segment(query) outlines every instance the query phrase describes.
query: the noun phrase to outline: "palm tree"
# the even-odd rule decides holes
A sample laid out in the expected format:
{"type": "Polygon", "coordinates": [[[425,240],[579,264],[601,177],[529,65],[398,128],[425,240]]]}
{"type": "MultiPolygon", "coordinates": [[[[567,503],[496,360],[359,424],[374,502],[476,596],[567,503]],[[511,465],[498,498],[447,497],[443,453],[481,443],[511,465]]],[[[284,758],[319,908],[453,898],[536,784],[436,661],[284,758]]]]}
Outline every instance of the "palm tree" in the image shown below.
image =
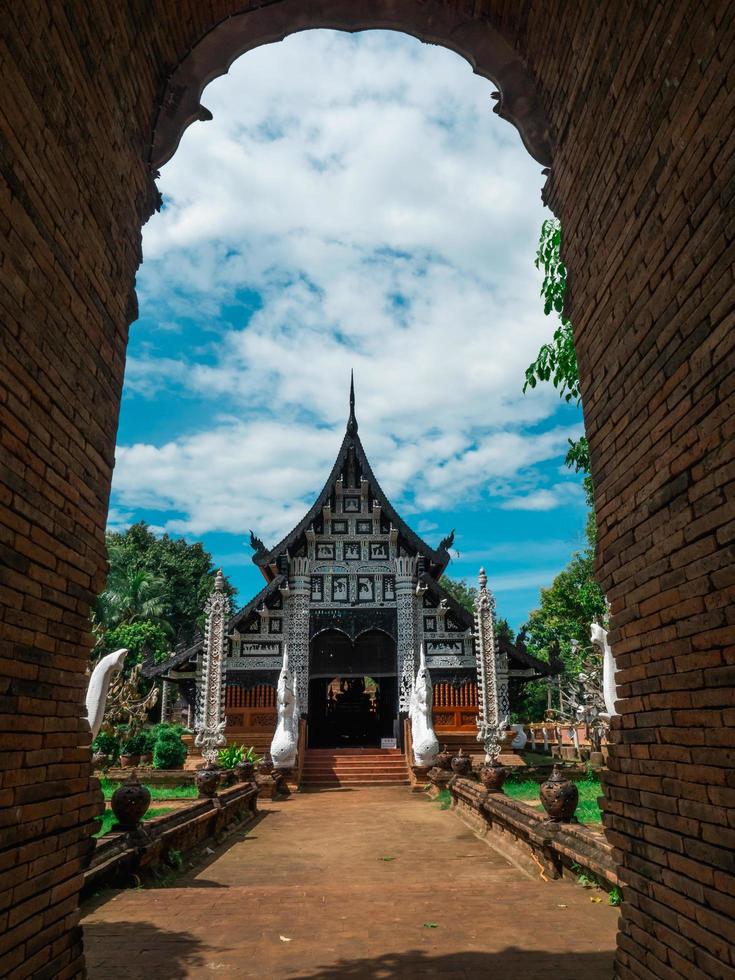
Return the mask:
{"type": "Polygon", "coordinates": [[[106,631],[123,624],[147,620],[158,624],[168,633],[172,632],[168,617],[170,606],[167,583],[162,577],[132,564],[116,549],[109,549],[110,568],[105,589],[98,598],[95,618],[106,631]]]}

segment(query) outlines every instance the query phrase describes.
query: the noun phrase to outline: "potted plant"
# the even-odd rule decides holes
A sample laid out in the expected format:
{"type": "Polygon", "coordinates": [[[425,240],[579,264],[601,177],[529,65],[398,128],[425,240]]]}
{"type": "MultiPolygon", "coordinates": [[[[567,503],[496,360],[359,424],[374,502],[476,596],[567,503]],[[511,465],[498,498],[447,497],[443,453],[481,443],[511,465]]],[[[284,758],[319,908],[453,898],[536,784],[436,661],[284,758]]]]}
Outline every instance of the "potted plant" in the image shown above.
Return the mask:
{"type": "Polygon", "coordinates": [[[256,766],[260,760],[254,750],[254,746],[251,746],[244,752],[242,757],[235,767],[236,778],[241,782],[253,781],[256,766]]]}
{"type": "Polygon", "coordinates": [[[120,762],[123,767],[132,767],[137,766],[140,762],[141,753],[145,751],[146,747],[146,740],[145,736],[141,731],[127,737],[121,748],[120,762]]]}
{"type": "Polygon", "coordinates": [[[92,743],[93,758],[95,765],[103,768],[107,768],[118,760],[120,753],[120,742],[118,738],[110,732],[104,731],[100,731],[92,743]]]}
{"type": "Polygon", "coordinates": [[[119,761],[122,768],[130,768],[139,765],[139,755],[135,755],[135,740],[131,737],[122,744],[119,761]]]}
{"type": "Polygon", "coordinates": [[[157,736],[153,728],[150,727],[143,730],[140,734],[141,745],[140,762],[141,765],[152,765],[154,748],[157,736]]]}

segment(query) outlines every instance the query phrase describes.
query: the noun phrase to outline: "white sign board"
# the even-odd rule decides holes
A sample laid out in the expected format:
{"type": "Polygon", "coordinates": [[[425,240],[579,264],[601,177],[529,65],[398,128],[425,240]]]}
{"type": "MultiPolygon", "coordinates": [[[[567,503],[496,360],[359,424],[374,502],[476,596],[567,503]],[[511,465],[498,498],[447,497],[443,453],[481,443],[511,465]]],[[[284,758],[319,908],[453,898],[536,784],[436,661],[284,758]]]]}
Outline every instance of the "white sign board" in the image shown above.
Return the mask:
{"type": "Polygon", "coordinates": [[[381,738],[381,749],[395,749],[397,746],[397,740],[394,738],[381,738]]]}

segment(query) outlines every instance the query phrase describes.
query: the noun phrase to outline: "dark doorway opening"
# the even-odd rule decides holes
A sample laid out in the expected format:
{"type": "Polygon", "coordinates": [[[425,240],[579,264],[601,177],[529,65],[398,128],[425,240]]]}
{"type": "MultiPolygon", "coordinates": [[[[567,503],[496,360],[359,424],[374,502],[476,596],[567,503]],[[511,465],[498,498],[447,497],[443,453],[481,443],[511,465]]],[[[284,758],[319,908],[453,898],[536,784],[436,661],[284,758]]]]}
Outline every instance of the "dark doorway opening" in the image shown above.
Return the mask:
{"type": "Polygon", "coordinates": [[[312,640],[309,689],[308,742],[311,748],[362,747],[379,747],[382,739],[397,738],[398,699],[395,640],[387,634],[376,629],[361,634],[353,641],[347,634],[338,630],[326,630],[312,640]]]}
{"type": "Polygon", "coordinates": [[[396,705],[396,676],[374,678],[367,676],[348,676],[331,678],[315,678],[310,681],[309,704],[309,743],[311,747],[379,747],[382,739],[393,737],[396,705]]]}

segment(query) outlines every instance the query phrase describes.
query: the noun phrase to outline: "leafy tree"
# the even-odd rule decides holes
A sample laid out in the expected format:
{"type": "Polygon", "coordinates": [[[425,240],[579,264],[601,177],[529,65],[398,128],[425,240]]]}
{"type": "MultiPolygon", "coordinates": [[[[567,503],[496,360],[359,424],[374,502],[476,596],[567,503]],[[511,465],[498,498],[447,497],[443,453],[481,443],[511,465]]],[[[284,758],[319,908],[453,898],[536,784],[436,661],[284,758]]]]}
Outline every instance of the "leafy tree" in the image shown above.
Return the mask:
{"type": "MultiPolygon", "coordinates": [[[[583,486],[589,511],[586,527],[587,547],[572,556],[570,563],[555,579],[549,589],[542,589],[539,608],[531,612],[527,626],[529,651],[543,659],[548,659],[548,649],[558,641],[560,656],[567,670],[578,671],[589,647],[589,627],[593,620],[603,618],[606,612],[605,600],[594,574],[594,554],[597,534],[595,517],[588,441],[585,436],[575,441],[570,440],[565,462],[568,467],[584,474],[583,486]]],[[[536,359],[526,370],[524,392],[542,382],[551,382],[567,402],[581,403],[578,367],[571,324],[564,314],[567,273],[560,256],[562,234],[560,222],[555,218],[543,222],[535,264],[537,268],[543,268],[544,276],[541,292],[546,316],[553,312],[559,316],[559,325],[554,333],[552,343],[543,345],[536,359]]]]}
{"type": "Polygon", "coordinates": [[[150,653],[155,663],[161,663],[166,657],[170,648],[170,639],[167,633],[160,624],[147,620],[143,620],[135,622],[122,624],[104,633],[103,640],[104,649],[111,651],[126,647],[130,653],[126,659],[126,670],[138,663],[142,663],[150,653]]]}
{"type": "Polygon", "coordinates": [[[510,721],[512,724],[542,721],[548,704],[548,684],[546,680],[539,680],[525,681],[521,679],[509,678],[510,721]]]}
{"type": "MultiPolygon", "coordinates": [[[[574,401],[579,405],[581,401],[578,364],[574,344],[572,323],[564,316],[564,307],[567,277],[566,268],[560,257],[562,234],[559,219],[551,218],[543,222],[535,263],[536,268],[543,267],[544,275],[541,292],[544,302],[544,313],[548,315],[553,312],[559,316],[559,325],[554,332],[551,344],[542,345],[535,361],[530,364],[525,373],[524,393],[530,388],[535,388],[539,382],[551,382],[566,402],[574,401]]],[[[569,448],[565,461],[566,465],[578,472],[590,473],[589,449],[586,437],[582,436],[579,440],[569,440],[569,448]]]]}
{"type": "Polygon", "coordinates": [[[504,640],[511,645],[515,644],[516,636],[512,630],[507,620],[503,618],[496,619],[495,628],[496,640],[501,644],[504,640]]]}
{"type": "MultiPolygon", "coordinates": [[[[173,538],[166,534],[158,538],[144,522],[138,522],[123,532],[106,535],[110,565],[107,590],[119,580],[136,582],[139,576],[151,586],[166,586],[157,593],[166,614],[162,617],[170,626],[172,643],[190,640],[197,629],[204,625],[203,607],[214,586],[216,571],[211,554],[198,542],[192,544],[181,538],[173,538]]],[[[151,608],[145,617],[154,622],[160,621],[151,608]]],[[[225,590],[231,597],[236,591],[226,579],[225,590]]]]}
{"type": "Polygon", "coordinates": [[[474,613],[474,602],[477,596],[477,587],[468,585],[466,579],[458,580],[453,579],[446,575],[442,575],[439,583],[444,590],[450,595],[465,609],[470,613],[474,613]]]}
{"type": "Polygon", "coordinates": [[[170,605],[168,584],[163,577],[145,569],[131,564],[114,547],[109,550],[110,568],[105,589],[99,597],[97,605],[97,618],[104,628],[113,629],[119,626],[143,621],[155,623],[166,633],[173,632],[167,619],[170,605]]]}
{"type": "Polygon", "coordinates": [[[602,620],[606,613],[606,605],[603,593],[594,576],[594,557],[592,549],[587,549],[573,555],[569,565],[554,579],[549,589],[542,589],[539,608],[530,613],[527,625],[527,645],[530,652],[542,659],[549,660],[548,651],[555,642],[559,642],[559,651],[566,670],[576,672],[580,670],[582,661],[590,646],[589,628],[593,620],[602,620]]]}

